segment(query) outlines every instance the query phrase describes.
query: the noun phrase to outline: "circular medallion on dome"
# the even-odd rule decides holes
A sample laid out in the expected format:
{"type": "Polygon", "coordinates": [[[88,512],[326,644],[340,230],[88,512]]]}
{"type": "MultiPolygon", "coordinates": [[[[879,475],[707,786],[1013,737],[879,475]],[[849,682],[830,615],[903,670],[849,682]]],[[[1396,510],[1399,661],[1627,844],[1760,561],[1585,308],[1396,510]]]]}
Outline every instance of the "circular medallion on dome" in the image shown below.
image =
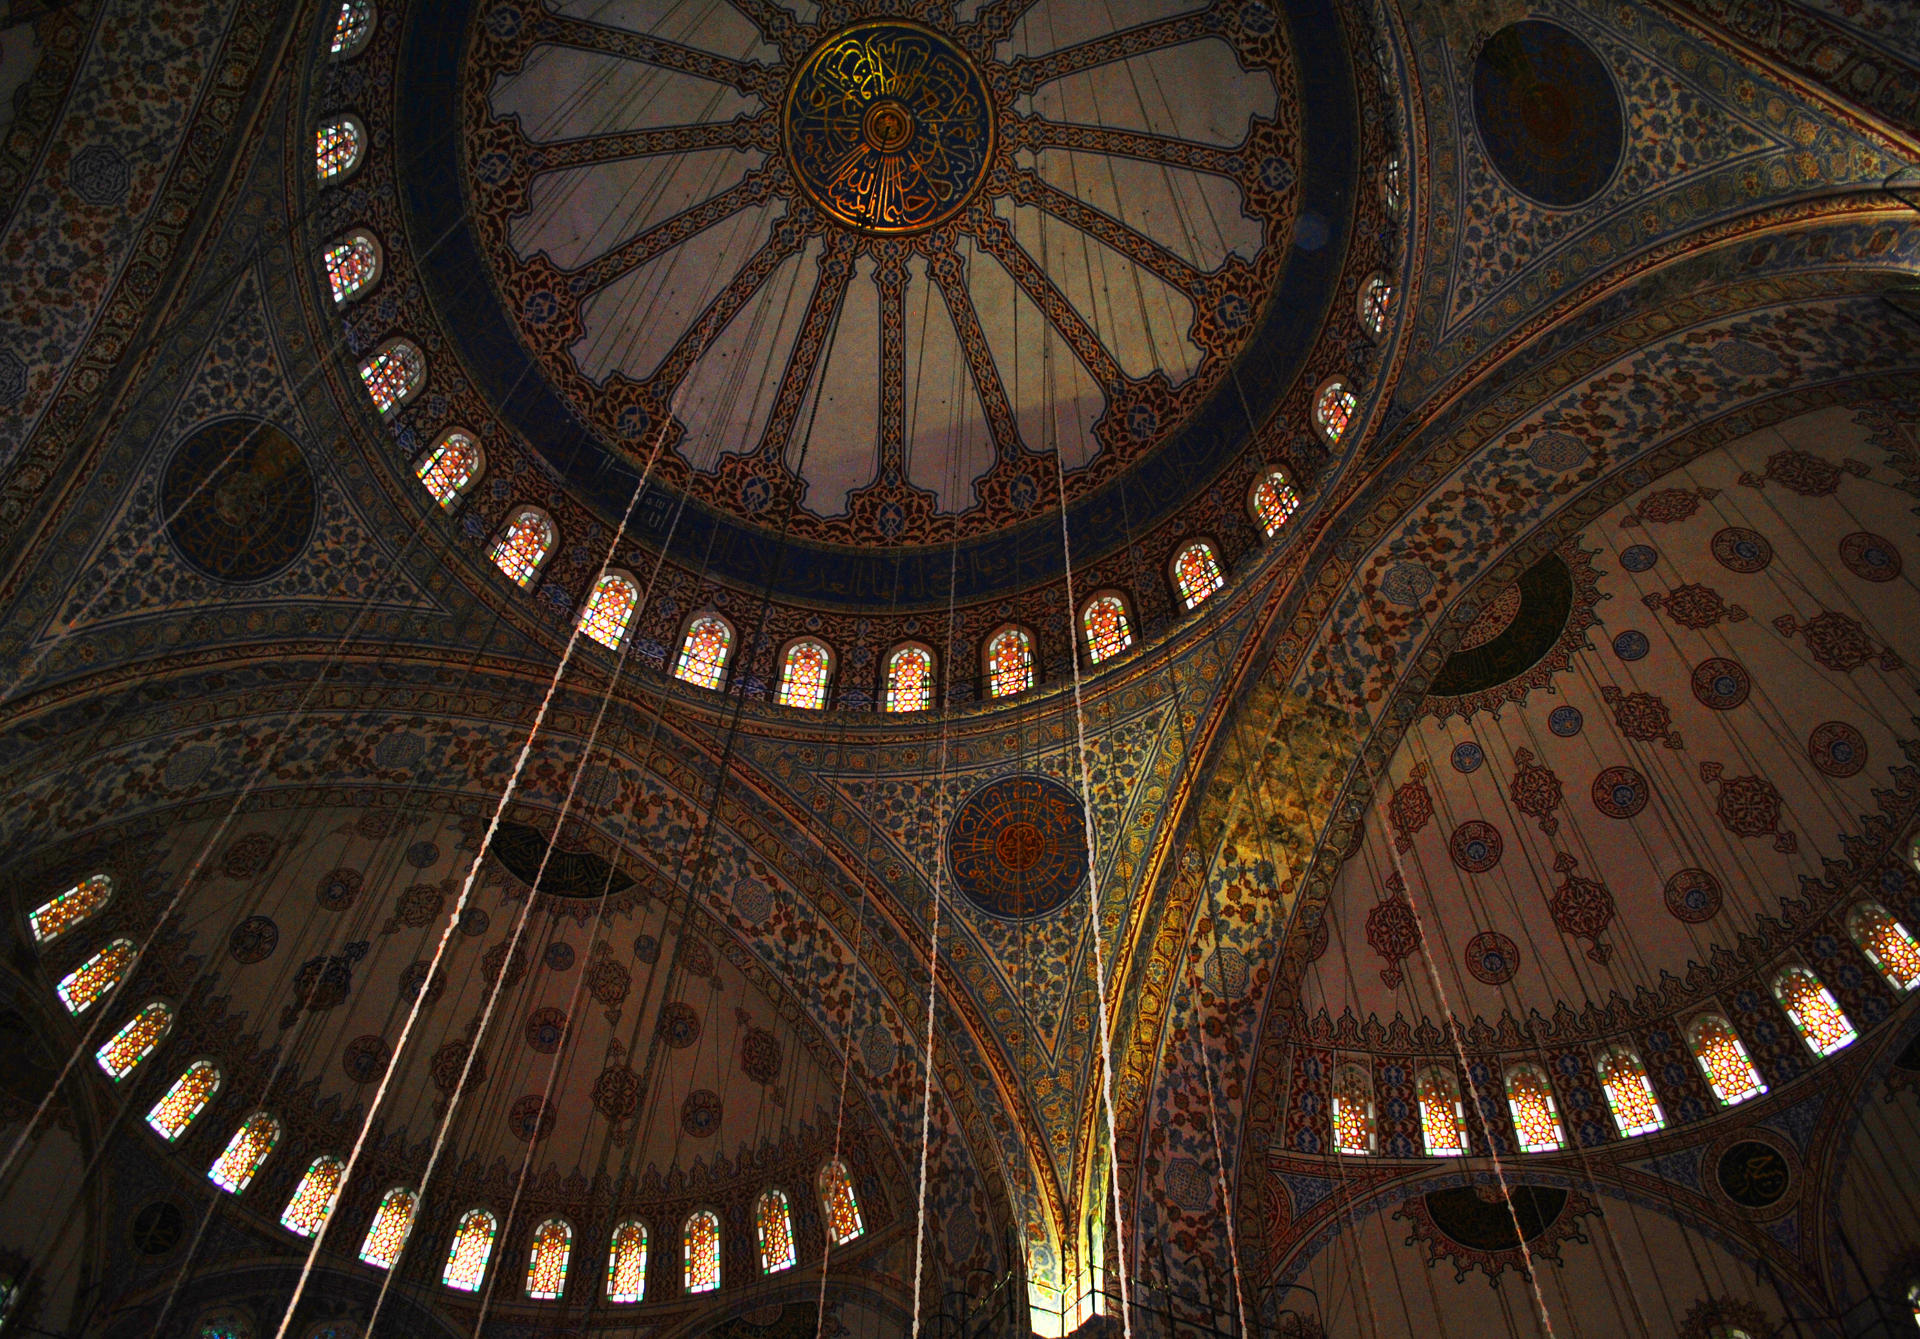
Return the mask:
{"type": "Polygon", "coordinates": [[[163,477],[160,502],[168,534],[183,559],[197,570],[217,580],[240,583],[264,580],[284,571],[305,550],[313,530],[317,508],[314,476],[299,447],[282,430],[257,420],[234,418],[213,423],[194,432],[175,450],[163,477]]]}
{"type": "Polygon", "coordinates": [[[1087,874],[1084,809],[1071,788],[1049,778],[1024,773],[990,782],[967,797],[949,828],[946,853],[955,887],[976,907],[992,915],[1012,919],[1034,918],[1056,910],[1074,894],[1087,874]]]}
{"type": "Polygon", "coordinates": [[[1625,123],[1620,96],[1606,66],[1590,46],[1567,29],[1542,19],[1527,19],[1503,28],[1488,40],[1476,60],[1473,75],[1473,107],[1482,143],[1498,171],[1514,189],[1551,208],[1569,208],[1588,201],[1611,180],[1625,150],[1625,123]]]}
{"type": "Polygon", "coordinates": [[[872,234],[909,233],[935,227],[965,207],[984,178],[993,153],[995,113],[978,67],[957,43],[931,30],[899,19],[859,23],[828,38],[799,66],[787,91],[782,114],[782,140],[789,167],[806,196],[841,225],[872,234]]]}

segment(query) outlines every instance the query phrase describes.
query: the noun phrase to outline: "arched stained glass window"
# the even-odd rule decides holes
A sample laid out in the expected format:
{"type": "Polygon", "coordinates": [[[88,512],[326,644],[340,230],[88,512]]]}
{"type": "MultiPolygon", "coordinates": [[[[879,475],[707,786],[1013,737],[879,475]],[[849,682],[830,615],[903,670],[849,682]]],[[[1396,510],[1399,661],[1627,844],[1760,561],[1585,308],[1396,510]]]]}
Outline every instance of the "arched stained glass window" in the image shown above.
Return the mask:
{"type": "Polygon", "coordinates": [[[932,652],[925,647],[909,644],[895,648],[887,659],[884,707],[887,712],[909,712],[928,710],[932,704],[934,662],[932,652]]]}
{"type": "Polygon", "coordinates": [[[817,1178],[817,1188],[821,1202],[824,1220],[833,1245],[844,1245],[863,1235],[864,1225],[857,1198],[846,1163],[837,1156],[822,1167],[817,1178]]]}
{"type": "Polygon", "coordinates": [[[800,639],[790,644],[784,653],[776,699],[780,705],[806,709],[822,709],[826,705],[833,658],[831,651],[821,642],[811,639],[800,639]]]}
{"type": "Polygon", "coordinates": [[[555,1300],[563,1296],[569,1263],[573,1233],[571,1226],[560,1218],[550,1218],[538,1225],[533,1234],[526,1285],[527,1297],[536,1300],[555,1300]]]}
{"type": "Polygon", "coordinates": [[[29,916],[30,928],[36,942],[42,944],[50,943],[106,906],[113,894],[113,882],[107,874],[97,873],[86,878],[33,911],[29,916]]]}
{"type": "Polygon", "coordinates": [[[1371,1082],[1365,1070],[1356,1065],[1347,1064],[1336,1071],[1332,1097],[1333,1132],[1336,1151],[1348,1155],[1369,1155],[1375,1152],[1375,1117],[1371,1082]]]}
{"type": "Polygon", "coordinates": [[[1016,627],[1008,627],[996,633],[986,648],[986,665],[989,697],[1003,697],[1025,691],[1033,686],[1034,670],[1031,639],[1025,631],[1016,627]]]}
{"type": "Polygon", "coordinates": [[[56,987],[58,995],[71,1015],[82,1014],[118,983],[135,957],[135,946],[130,939],[116,938],[59,981],[56,987]]]}
{"type": "Polygon", "coordinates": [[[711,1210],[699,1210],[686,1219],[683,1235],[684,1286],[687,1293],[702,1293],[718,1289],[721,1282],[721,1245],[719,1220],[711,1210]]]}
{"type": "Polygon", "coordinates": [[[397,1261],[409,1234],[417,1202],[416,1194],[407,1187],[394,1187],[385,1193],[369,1227],[359,1252],[360,1260],[378,1268],[391,1269],[397,1261]]]}
{"type": "Polygon", "coordinates": [[[539,509],[522,508],[514,513],[495,541],[489,555],[496,567],[523,588],[531,585],[545,559],[554,547],[556,536],[552,522],[539,509]]]}
{"type": "Polygon", "coordinates": [[[1382,190],[1384,202],[1389,213],[1397,216],[1401,211],[1405,202],[1402,159],[1396,154],[1388,159],[1382,174],[1382,190]]]}
{"type": "Polygon", "coordinates": [[[238,1128],[221,1154],[216,1158],[209,1171],[209,1177],[216,1185],[230,1193],[238,1193],[245,1189],[273,1149],[281,1135],[281,1125],[271,1114],[261,1111],[253,1114],[238,1128]]]}
{"type": "Polygon", "coordinates": [[[637,1220],[627,1220],[615,1228],[610,1241],[607,1282],[607,1298],[612,1303],[636,1303],[644,1300],[645,1292],[648,1246],[648,1231],[644,1223],[637,1220]]]}
{"type": "Polygon", "coordinates": [[[1656,1132],[1664,1128],[1666,1122],[1644,1066],[1638,1056],[1627,1047],[1614,1047],[1601,1054],[1596,1063],[1597,1073],[1615,1122],[1623,1137],[1634,1137],[1656,1132]]]}
{"type": "Polygon", "coordinates": [[[756,1204],[755,1215],[761,1265],[764,1273],[772,1274],[792,1267],[796,1260],[789,1201],[784,1191],[771,1189],[762,1193],[756,1204]]]}
{"type": "Polygon", "coordinates": [[[1376,341],[1384,336],[1388,319],[1391,313],[1395,292],[1394,286],[1382,274],[1375,274],[1369,278],[1362,287],[1359,301],[1359,314],[1362,324],[1376,341]]]}
{"type": "Polygon", "coordinates": [[[202,1059],[192,1063],[147,1115],[147,1123],[168,1142],[177,1141],[218,1091],[222,1081],[220,1070],[210,1061],[202,1059]]]}
{"type": "Polygon", "coordinates": [[[1341,380],[1336,379],[1325,384],[1317,394],[1313,410],[1314,425],[1329,446],[1337,446],[1351,423],[1357,404],[1357,398],[1341,380]]]}
{"type": "Polygon", "coordinates": [[[1782,970],[1774,979],[1773,992],[1809,1047],[1822,1056],[1830,1055],[1856,1040],[1855,1030],[1830,993],[1809,968],[1796,965],[1782,970]]]}
{"type": "Polygon", "coordinates": [[[583,609],[580,626],[584,633],[610,650],[619,650],[637,604],[639,589],[633,578],[621,571],[609,570],[601,576],[583,609]]]}
{"type": "Polygon", "coordinates": [[[344,1165],[338,1157],[324,1155],[315,1159],[304,1174],[281,1215],[282,1225],[302,1237],[310,1237],[319,1230],[333,1207],[340,1186],[344,1165]]]}
{"type": "Polygon", "coordinates": [[[1197,539],[1180,550],[1173,561],[1171,569],[1174,584],[1187,610],[1192,610],[1224,587],[1224,577],[1212,544],[1197,539]]]}
{"type": "Polygon", "coordinates": [[[1429,1156],[1462,1156],[1468,1151],[1467,1128],[1457,1081],[1449,1071],[1436,1066],[1421,1071],[1416,1082],[1416,1096],[1425,1151],[1429,1156]]]}
{"type": "Polygon", "coordinates": [[[342,0],[335,24],[329,51],[335,60],[350,59],[364,48],[371,36],[374,23],[374,7],[371,0],[342,0]]]}
{"type": "Polygon", "coordinates": [[[360,377],[375,407],[383,414],[392,411],[414,395],[424,383],[426,372],[425,359],[416,346],[407,340],[395,339],[382,346],[360,365],[360,377]]]}
{"type": "Polygon", "coordinates": [[[1866,901],[1855,905],[1846,922],[1849,932],[1869,959],[1890,983],[1900,990],[1910,990],[1920,983],[1920,946],[1905,926],[1878,902],[1866,901]]]}
{"type": "Polygon", "coordinates": [[[366,132],[355,117],[341,116],[322,122],[315,131],[315,163],[318,180],[323,184],[340,180],[357,168],[362,159],[366,142],[366,132]]]}
{"type": "Polygon", "coordinates": [[[1090,660],[1097,664],[1121,654],[1133,645],[1133,636],[1125,602],[1117,593],[1105,593],[1092,598],[1082,610],[1082,626],[1090,660]]]}
{"type": "Polygon", "coordinates": [[[1521,1152],[1553,1152],[1562,1146],[1562,1137],[1550,1083],[1544,1070],[1534,1064],[1519,1064],[1508,1069],[1506,1077],[1507,1093],[1514,1126],[1521,1152]]]}
{"type": "Polygon", "coordinates": [[[327,246],[321,255],[334,302],[338,307],[366,294],[378,278],[381,265],[381,253],[377,242],[366,231],[356,230],[327,246]]]}
{"type": "Polygon", "coordinates": [[[1716,1014],[1706,1014],[1694,1019],[1688,1030],[1689,1044],[1708,1082],[1723,1105],[1731,1106],[1767,1092],[1767,1087],[1751,1063],[1737,1034],[1726,1019],[1716,1014]]]}
{"type": "Polygon", "coordinates": [[[247,1313],[235,1308],[222,1308],[204,1315],[196,1329],[198,1339],[254,1339],[255,1332],[253,1324],[247,1313]]]}
{"type": "Polygon", "coordinates": [[[1250,503],[1254,515],[1267,537],[1271,538],[1285,525],[1299,508],[1301,499],[1285,469],[1276,468],[1267,473],[1256,485],[1251,494],[1250,503]]]}
{"type": "Polygon", "coordinates": [[[172,1010],[164,1003],[156,1001],[148,1004],[97,1050],[96,1057],[101,1069],[117,1082],[127,1076],[159,1043],[170,1029],[173,1018],[172,1010]]]}
{"type": "Polygon", "coordinates": [[[497,1221],[489,1211],[476,1208],[468,1211],[459,1221],[450,1244],[443,1276],[445,1286],[459,1291],[476,1292],[483,1281],[497,1231],[497,1221]]]}
{"type": "Polygon", "coordinates": [[[723,683],[733,635],[730,625],[717,615],[708,614],[697,617],[690,623],[684,637],[674,671],[677,678],[700,687],[718,690],[723,683]]]}
{"type": "Polygon", "coordinates": [[[453,429],[443,434],[439,441],[416,461],[415,471],[422,484],[443,508],[451,508],[479,476],[483,463],[483,455],[476,441],[464,431],[453,429]]]}

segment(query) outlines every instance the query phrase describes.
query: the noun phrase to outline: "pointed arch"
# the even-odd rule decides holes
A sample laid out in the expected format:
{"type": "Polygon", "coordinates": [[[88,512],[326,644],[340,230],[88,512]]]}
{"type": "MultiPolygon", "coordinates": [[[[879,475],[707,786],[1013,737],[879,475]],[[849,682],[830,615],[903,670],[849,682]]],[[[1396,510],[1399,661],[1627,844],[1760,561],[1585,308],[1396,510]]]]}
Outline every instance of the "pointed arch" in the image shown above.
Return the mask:
{"type": "Polygon", "coordinates": [[[1216,547],[1207,539],[1194,539],[1179,548],[1169,563],[1169,577],[1175,592],[1186,610],[1191,611],[1222,589],[1226,583],[1216,547]]]}
{"type": "Polygon", "coordinates": [[[344,1171],[344,1164],[338,1157],[323,1154],[310,1164],[284,1209],[281,1218],[282,1225],[301,1237],[312,1237],[324,1223],[336,1200],[344,1171]]]}
{"type": "Polygon", "coordinates": [[[354,229],[325,247],[322,252],[322,261],[335,307],[344,306],[367,295],[378,281],[383,265],[383,252],[377,240],[366,229],[354,229]]]}
{"type": "Polygon", "coordinates": [[[359,372],[363,385],[376,408],[382,414],[390,413],[415,396],[426,381],[426,361],[416,345],[404,338],[395,338],[384,343],[368,358],[360,364],[359,372]]]}
{"type": "Polygon", "coordinates": [[[702,1208],[689,1216],[683,1230],[684,1291],[694,1294],[717,1290],[721,1284],[722,1259],[720,1222],[716,1213],[702,1208]]]}
{"type": "Polygon", "coordinates": [[[557,544],[557,529],[545,512],[538,508],[523,506],[515,510],[490,547],[489,557],[499,570],[524,589],[532,585],[542,566],[557,544]]]}
{"type": "Polygon", "coordinates": [[[340,115],[323,121],[315,128],[314,145],[316,176],[321,185],[330,185],[343,180],[357,170],[364,158],[367,136],[364,126],[355,115],[340,115]]]}
{"type": "Polygon", "coordinates": [[[1351,425],[1357,406],[1357,397],[1342,378],[1334,378],[1323,383],[1315,393],[1312,416],[1314,428],[1329,448],[1337,448],[1351,425]]]}
{"type": "Polygon", "coordinates": [[[1635,1051],[1626,1045],[1615,1045],[1603,1050],[1596,1061],[1596,1071],[1616,1125],[1623,1137],[1630,1138],[1657,1132],[1666,1127],[1666,1120],[1643,1064],[1635,1051]]]}
{"type": "Polygon", "coordinates": [[[1559,1150],[1564,1143],[1550,1081],[1544,1069],[1530,1061],[1509,1066],[1505,1078],[1509,1106],[1520,1150],[1524,1152],[1547,1152],[1559,1150]]]}
{"type": "Polygon", "coordinates": [[[885,659],[882,701],[883,709],[888,712],[911,712],[929,710],[933,704],[935,657],[931,648],[919,642],[906,642],[892,648],[885,659]]]}
{"type": "Polygon", "coordinates": [[[995,631],[984,645],[983,670],[987,683],[988,696],[995,698],[1010,696],[1031,689],[1036,681],[1032,637],[1023,627],[1008,624],[995,631]]]}
{"type": "Polygon", "coordinates": [[[1371,1076],[1360,1064],[1348,1063],[1339,1066],[1335,1073],[1332,1100],[1334,1145],[1337,1153],[1353,1156],[1370,1156],[1377,1151],[1376,1119],[1371,1076]]]}
{"type": "Polygon", "coordinates": [[[1394,286],[1383,273],[1374,273],[1362,284],[1358,301],[1358,315],[1363,326],[1376,342],[1384,339],[1396,292],[1394,286]]]}
{"type": "Polygon", "coordinates": [[[1775,977],[1772,984],[1773,993],[1805,1042],[1818,1056],[1828,1056],[1851,1044],[1858,1037],[1854,1027],[1817,975],[1804,965],[1794,964],[1783,968],[1775,977]]]}
{"type": "Polygon", "coordinates": [[[774,1274],[790,1268],[796,1263],[790,1203],[784,1191],[771,1187],[760,1195],[755,1205],[755,1220],[761,1267],[764,1274],[774,1274]]]}
{"type": "Polygon", "coordinates": [[[193,1061],[149,1112],[146,1119],[149,1126],[167,1142],[177,1142],[219,1090],[224,1078],[213,1060],[203,1058],[193,1061]]]}
{"type": "Polygon", "coordinates": [[[692,616],[684,630],[674,668],[675,677],[699,687],[719,691],[726,679],[728,664],[735,637],[733,626],[717,612],[709,611],[692,616]]]}
{"type": "Polygon", "coordinates": [[[136,950],[132,940],[122,937],[113,940],[60,980],[55,991],[70,1014],[76,1016],[82,1014],[118,984],[135,957],[136,950]]]}
{"type": "Polygon", "coordinates": [[[141,1061],[157,1047],[170,1030],[173,1020],[173,1011],[164,1001],[151,1001],[96,1051],[97,1064],[116,1083],[128,1076],[141,1061]]]}
{"type": "Polygon", "coordinates": [[[823,709],[827,704],[835,658],[831,649],[818,638],[804,637],[790,641],[782,651],[776,701],[783,706],[814,710],[823,709]]]}
{"type": "Polygon", "coordinates": [[[335,61],[350,60],[364,50],[372,37],[376,16],[373,0],[342,0],[334,23],[330,43],[330,56],[335,61]]]}
{"type": "Polygon", "coordinates": [[[1297,511],[1302,501],[1287,470],[1276,465],[1257,480],[1249,494],[1249,508],[1265,536],[1272,539],[1297,511]]]}
{"type": "Polygon", "coordinates": [[[614,1303],[637,1303],[645,1299],[649,1234],[645,1223],[637,1219],[628,1219],[615,1227],[610,1240],[606,1291],[608,1301],[614,1303]]]}
{"type": "Polygon", "coordinates": [[[539,1224],[533,1232],[526,1283],[526,1295],[533,1300],[557,1300],[564,1294],[573,1238],[573,1229],[569,1223],[558,1217],[551,1217],[539,1224]]]}
{"type": "Polygon", "coordinates": [[[253,1113],[237,1130],[209,1170],[209,1179],[226,1192],[237,1194],[244,1190],[277,1144],[282,1132],[281,1126],[277,1119],[265,1110],[253,1113]]]}
{"type": "Polygon", "coordinates": [[[90,875],[35,909],[29,916],[29,927],[35,942],[42,945],[52,943],[69,930],[82,923],[106,907],[112,899],[114,887],[111,877],[103,872],[90,875]]]}
{"type": "Polygon", "coordinates": [[[496,1217],[486,1209],[472,1208],[462,1216],[451,1239],[443,1275],[443,1285],[456,1291],[473,1292],[478,1290],[483,1282],[498,1228],[496,1217]]]}
{"type": "Polygon", "coordinates": [[[1080,611],[1081,632],[1089,662],[1099,664],[1112,659],[1131,649],[1134,644],[1133,626],[1126,597],[1116,590],[1105,590],[1096,593],[1087,600],[1080,611]]]}
{"type": "Polygon", "coordinates": [[[1847,926],[1849,933],[1873,965],[1894,988],[1902,992],[1911,991],[1920,981],[1920,946],[1906,927],[1878,902],[1867,900],[1857,904],[1848,915],[1847,926]]]}
{"type": "Polygon", "coordinates": [[[1456,1076],[1448,1068],[1434,1065],[1421,1070],[1416,1081],[1416,1097],[1425,1152],[1430,1156],[1464,1156],[1470,1151],[1464,1109],[1456,1076]]]}
{"type": "Polygon", "coordinates": [[[1731,1106],[1766,1093],[1768,1089],[1751,1063],[1740,1039],[1730,1023],[1721,1014],[1709,1013],[1694,1018],[1687,1028],[1689,1046],[1710,1086],[1723,1106],[1731,1106]]]}
{"type": "Polygon", "coordinates": [[[639,599],[639,586],[631,574],[619,569],[609,569],[601,575],[588,599],[583,606],[580,618],[581,630],[600,645],[617,652],[621,648],[639,599]]]}
{"type": "Polygon", "coordinates": [[[817,1186],[824,1222],[833,1245],[846,1245],[864,1234],[864,1224],[858,1200],[846,1162],[841,1158],[835,1157],[822,1166],[817,1177],[817,1186]]]}
{"type": "Polygon", "coordinates": [[[394,1186],[385,1193],[368,1228],[359,1251],[359,1259],[380,1269],[391,1269],[397,1261],[409,1235],[417,1203],[417,1194],[408,1187],[394,1186]]]}
{"type": "Polygon", "coordinates": [[[482,474],[485,462],[484,451],[473,435],[460,428],[448,428],[436,443],[418,458],[415,464],[415,475],[443,509],[451,509],[482,474]]]}

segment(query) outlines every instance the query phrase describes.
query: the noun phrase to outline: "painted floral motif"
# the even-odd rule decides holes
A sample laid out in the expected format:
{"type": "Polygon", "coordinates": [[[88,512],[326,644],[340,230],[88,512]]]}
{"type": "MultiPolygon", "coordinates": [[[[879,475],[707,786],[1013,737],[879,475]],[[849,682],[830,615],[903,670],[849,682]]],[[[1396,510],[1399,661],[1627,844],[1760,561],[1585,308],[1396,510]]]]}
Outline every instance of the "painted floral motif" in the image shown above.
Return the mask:
{"type": "Polygon", "coordinates": [[[1503,853],[1503,840],[1497,828],[1482,820],[1469,820],[1456,828],[1448,842],[1449,854],[1456,866],[1469,873],[1483,873],[1497,866],[1503,853]]]}
{"type": "Polygon", "coordinates": [[[1740,574],[1753,574],[1764,570],[1772,562],[1773,550],[1769,541],[1759,532],[1743,527],[1728,527],[1716,532],[1711,541],[1711,550],[1717,562],[1729,570],[1740,574]]]}
{"type": "Polygon", "coordinates": [[[1400,963],[1419,948],[1421,941],[1420,926],[1411,906],[1397,888],[1373,907],[1367,915],[1365,930],[1367,942],[1388,963],[1380,972],[1380,979],[1390,988],[1398,988],[1404,978],[1400,963]]]}
{"type": "Polygon", "coordinates": [[[1903,566],[1899,549],[1890,541],[1869,532],[1856,532],[1846,536],[1840,541],[1839,552],[1843,564],[1855,575],[1866,581],[1878,583],[1894,580],[1900,576],[1903,566]]]}
{"type": "Polygon", "coordinates": [[[1615,914],[1614,898],[1603,883],[1574,874],[1578,863],[1572,856],[1562,853],[1555,858],[1553,869],[1563,877],[1549,897],[1548,906],[1555,924],[1563,933],[1590,941],[1585,955],[1595,963],[1604,964],[1611,958],[1612,947],[1601,940],[1615,914]]]}
{"type": "Polygon", "coordinates": [[[1663,890],[1665,904],[1670,914],[1683,922],[1700,923],[1711,919],[1722,906],[1722,892],[1719,882],[1707,870],[1688,868],[1677,872],[1666,880],[1663,890]]]}
{"type": "Polygon", "coordinates": [[[1671,710],[1659,695],[1642,691],[1624,692],[1618,686],[1608,684],[1600,688],[1602,699],[1611,706],[1616,727],[1624,738],[1641,742],[1659,741],[1672,750],[1682,748],[1681,734],[1671,729],[1671,710]]]}
{"type": "Polygon", "coordinates": [[[1701,779],[1717,788],[1716,812],[1720,822],[1729,832],[1742,837],[1772,836],[1774,849],[1786,855],[1798,850],[1796,834],[1781,827],[1783,807],[1782,797],[1772,783],[1759,776],[1724,777],[1722,764],[1708,761],[1700,766],[1701,779]]]}
{"type": "Polygon", "coordinates": [[[1718,495],[1718,490],[1710,488],[1689,489],[1685,488],[1665,488],[1650,493],[1620,521],[1621,526],[1627,527],[1650,523],[1676,523],[1689,519],[1697,512],[1702,501],[1712,499],[1718,495]]]}
{"type": "Polygon", "coordinates": [[[1559,821],[1552,811],[1559,807],[1563,798],[1562,784],[1556,774],[1544,764],[1537,762],[1530,750],[1522,748],[1515,752],[1516,771],[1509,785],[1509,798],[1519,811],[1537,820],[1542,833],[1550,836],[1557,832],[1559,821]]]}
{"type": "Polygon", "coordinates": [[[1692,670],[1691,687],[1696,699],[1712,710],[1731,710],[1745,702],[1751,690],[1751,677],[1742,665],[1731,659],[1715,657],[1703,661],[1692,670]]]}
{"type": "Polygon", "coordinates": [[[1802,623],[1791,614],[1782,615],[1773,620],[1775,628],[1786,636],[1802,635],[1814,660],[1826,668],[1841,672],[1850,672],[1873,660],[1882,671],[1893,672],[1903,667],[1903,661],[1890,648],[1877,644],[1857,621],[1839,612],[1825,611],[1802,623]]]}
{"type": "Polygon", "coordinates": [[[1731,622],[1742,622],[1749,616],[1742,606],[1727,604],[1717,592],[1704,584],[1686,583],[1667,593],[1651,592],[1643,597],[1643,602],[1650,608],[1663,611],[1676,623],[1689,629],[1700,630],[1714,626],[1724,619],[1731,622]]]}
{"type": "Polygon", "coordinates": [[[1644,809],[1649,799],[1649,789],[1645,778],[1634,769],[1622,766],[1614,766],[1602,770],[1592,783],[1591,794],[1594,806],[1609,817],[1625,819],[1635,816],[1644,809]]]}
{"type": "Polygon", "coordinates": [[[1868,744],[1859,730],[1844,722],[1830,721],[1816,726],[1809,736],[1807,750],[1810,761],[1823,774],[1837,778],[1847,778],[1855,775],[1865,768],[1868,760],[1868,744]]]}
{"type": "Polygon", "coordinates": [[[1473,976],[1484,984],[1498,986],[1512,979],[1519,967],[1519,954],[1516,943],[1509,937],[1494,931],[1482,931],[1469,941],[1465,950],[1466,965],[1473,976]]]}
{"type": "Polygon", "coordinates": [[[1758,489],[1770,482],[1777,482],[1797,495],[1813,497],[1830,495],[1836,491],[1844,473],[1867,478],[1872,467],[1856,460],[1848,459],[1838,465],[1797,449],[1787,449],[1768,457],[1765,470],[1759,476],[1744,471],[1737,480],[1742,485],[1758,489]]]}
{"type": "Polygon", "coordinates": [[[1424,783],[1427,770],[1425,763],[1417,763],[1409,774],[1409,779],[1394,790],[1388,806],[1389,824],[1393,831],[1395,849],[1404,854],[1414,848],[1414,838],[1432,818],[1434,811],[1431,797],[1424,783]]]}

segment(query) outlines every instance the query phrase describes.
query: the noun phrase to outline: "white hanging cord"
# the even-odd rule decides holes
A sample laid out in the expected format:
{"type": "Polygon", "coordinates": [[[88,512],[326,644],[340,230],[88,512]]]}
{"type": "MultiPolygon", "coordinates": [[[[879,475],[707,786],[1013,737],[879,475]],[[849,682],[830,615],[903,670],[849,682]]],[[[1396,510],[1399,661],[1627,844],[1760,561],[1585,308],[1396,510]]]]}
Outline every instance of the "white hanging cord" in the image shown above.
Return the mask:
{"type": "Polygon", "coordinates": [[[1215,1098],[1211,1067],[1206,1048],[1204,1030],[1196,1028],[1196,1047],[1200,1056],[1207,1101],[1209,1123],[1216,1150],[1216,1176],[1221,1196],[1232,1272],[1233,1289],[1241,1336],[1250,1336],[1253,1332],[1249,1326],[1242,1283],[1232,1200],[1226,1176],[1226,1159],[1215,1098]]]}

